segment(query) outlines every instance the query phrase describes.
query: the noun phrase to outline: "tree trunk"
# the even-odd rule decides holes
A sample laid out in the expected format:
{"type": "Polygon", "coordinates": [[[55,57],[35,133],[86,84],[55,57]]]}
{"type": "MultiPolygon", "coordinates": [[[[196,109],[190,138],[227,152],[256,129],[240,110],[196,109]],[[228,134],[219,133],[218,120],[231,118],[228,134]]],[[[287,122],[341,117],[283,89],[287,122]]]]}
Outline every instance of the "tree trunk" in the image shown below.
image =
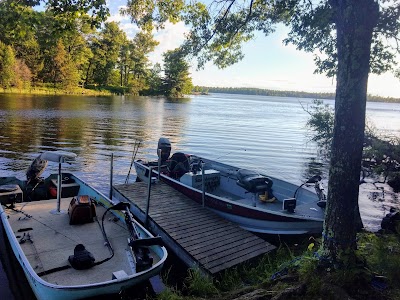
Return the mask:
{"type": "Polygon", "coordinates": [[[85,88],[88,84],[89,76],[90,69],[92,65],[92,59],[90,59],[89,62],[89,64],[86,71],[86,77],[84,83],[85,88]]]}
{"type": "Polygon", "coordinates": [[[379,10],[378,5],[374,0],[330,0],[329,2],[334,12],[337,35],[338,68],[335,105],[335,120],[330,167],[328,197],[322,247],[324,254],[334,262],[350,263],[354,262],[357,227],[356,221],[358,206],[359,184],[365,124],[366,101],[372,34],[373,29],[377,22],[379,10]]]}

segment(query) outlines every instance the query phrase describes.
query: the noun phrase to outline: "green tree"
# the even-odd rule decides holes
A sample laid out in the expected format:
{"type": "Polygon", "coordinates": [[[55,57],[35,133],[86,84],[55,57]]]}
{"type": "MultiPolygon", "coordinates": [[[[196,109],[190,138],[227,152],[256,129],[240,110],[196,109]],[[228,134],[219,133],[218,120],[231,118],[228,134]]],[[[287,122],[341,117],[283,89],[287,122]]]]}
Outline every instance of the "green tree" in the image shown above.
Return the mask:
{"type": "Polygon", "coordinates": [[[52,73],[53,79],[53,83],[55,86],[58,82],[65,90],[70,90],[78,85],[79,79],[79,74],[74,62],[70,54],[66,51],[63,43],[61,39],[60,39],[57,44],[54,54],[53,59],[53,69],[52,73]]]}
{"type": "Polygon", "coordinates": [[[158,95],[162,94],[163,88],[162,83],[163,85],[162,78],[162,71],[161,66],[158,62],[150,69],[149,74],[147,79],[148,85],[148,89],[143,93],[153,95],[158,95]]]}
{"type": "Polygon", "coordinates": [[[197,1],[190,1],[184,9],[168,14],[168,9],[175,8],[161,1],[139,1],[128,1],[127,10],[138,25],[151,27],[160,22],[164,22],[170,15],[173,20],[181,12],[181,19],[193,27],[183,48],[186,52],[198,56],[199,67],[211,60],[219,67],[225,67],[236,62],[242,58],[241,44],[253,37],[254,31],[261,31],[267,34],[273,31],[275,23],[284,22],[291,30],[286,42],[295,44],[298,48],[307,51],[319,50],[324,54],[316,57],[317,71],[337,78],[335,105],[335,116],[330,169],[328,201],[324,229],[322,250],[325,256],[335,262],[355,263],[354,257],[356,244],[356,225],[360,168],[365,122],[365,112],[368,76],[370,71],[380,73],[393,69],[399,51],[398,42],[400,38],[400,3],[396,0],[323,0],[316,1],[300,0],[265,1],[244,1],[235,0],[213,1],[209,6],[197,1]]]}
{"type": "Polygon", "coordinates": [[[140,78],[146,76],[149,68],[150,63],[149,61],[148,54],[154,51],[155,47],[160,43],[155,40],[152,34],[149,32],[142,31],[137,33],[132,41],[132,45],[131,58],[133,62],[133,66],[131,70],[132,74],[133,74],[134,78],[140,78]]]}
{"type": "Polygon", "coordinates": [[[16,77],[15,70],[15,62],[16,64],[15,54],[13,48],[4,44],[0,43],[0,83],[3,89],[6,89],[11,87],[14,82],[16,77]]]}
{"type": "Polygon", "coordinates": [[[119,28],[118,24],[114,22],[109,22],[111,23],[106,23],[103,29],[100,34],[99,38],[95,39],[91,46],[93,54],[93,58],[91,64],[93,68],[93,81],[98,84],[106,85],[111,83],[111,78],[113,70],[117,67],[118,60],[122,45],[126,39],[126,34],[119,28]]]}
{"type": "Polygon", "coordinates": [[[141,31],[137,33],[131,41],[125,40],[122,44],[117,65],[120,73],[120,86],[130,86],[130,92],[136,94],[148,88],[147,81],[147,77],[149,76],[150,62],[148,57],[149,53],[153,51],[158,44],[158,43],[150,32],[141,31]]]}
{"type": "Polygon", "coordinates": [[[31,8],[39,2],[37,1],[22,1],[4,0],[0,2],[0,40],[9,45],[13,46],[18,45],[27,39],[30,39],[34,31],[34,27],[37,22],[36,15],[38,14],[31,8]]]}
{"type": "Polygon", "coordinates": [[[29,68],[25,63],[24,61],[20,59],[16,59],[16,62],[14,66],[14,70],[15,76],[13,85],[17,88],[20,89],[25,89],[30,88],[32,79],[32,74],[29,68]]]}
{"type": "Polygon", "coordinates": [[[130,59],[131,43],[128,42],[130,41],[124,40],[120,49],[119,57],[117,63],[120,75],[120,81],[119,79],[120,86],[126,86],[128,85],[129,71],[130,59]]]}
{"type": "Polygon", "coordinates": [[[48,10],[54,13],[54,15],[60,18],[64,18],[63,27],[60,29],[67,29],[70,27],[74,27],[74,20],[77,16],[88,15],[90,16],[90,25],[93,27],[100,27],[103,21],[105,21],[109,15],[109,10],[106,3],[106,0],[47,0],[45,1],[34,1],[37,2],[44,2],[48,10]]]}
{"type": "Polygon", "coordinates": [[[189,94],[191,91],[193,86],[189,71],[189,66],[180,48],[174,50],[168,51],[163,55],[164,59],[164,75],[163,82],[164,94],[169,97],[180,98],[185,94],[189,94]]]}

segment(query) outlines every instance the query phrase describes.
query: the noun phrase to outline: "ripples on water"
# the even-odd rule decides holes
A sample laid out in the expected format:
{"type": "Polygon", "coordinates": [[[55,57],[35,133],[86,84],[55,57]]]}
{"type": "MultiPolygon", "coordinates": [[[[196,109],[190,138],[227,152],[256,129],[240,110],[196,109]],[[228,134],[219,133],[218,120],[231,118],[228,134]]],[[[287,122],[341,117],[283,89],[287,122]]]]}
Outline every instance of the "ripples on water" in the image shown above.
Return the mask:
{"type": "MultiPolygon", "coordinates": [[[[204,96],[195,96],[190,99],[172,101],[161,98],[155,98],[118,96],[111,97],[0,95],[0,170],[2,176],[15,176],[24,180],[26,170],[36,156],[43,151],[52,150],[62,150],[74,152],[78,155],[77,161],[71,165],[65,165],[64,169],[75,173],[104,192],[108,192],[110,161],[111,152],[114,154],[114,183],[123,183],[128,173],[135,141],[143,142],[136,158],[155,159],[158,139],[162,136],[169,138],[175,151],[183,151],[204,156],[241,167],[252,169],[299,184],[316,173],[322,173],[326,179],[327,165],[318,158],[315,144],[311,140],[305,124],[309,116],[301,106],[310,107],[312,99],[281,98],[275,97],[217,94],[204,96]]],[[[383,133],[400,135],[400,104],[367,103],[367,116],[383,133]]],[[[361,211],[372,229],[376,229],[384,213],[382,207],[385,203],[367,200],[361,211]]],[[[43,177],[57,171],[57,164],[50,163],[43,177]]],[[[329,105],[333,105],[333,101],[326,101],[329,105]]]]}
{"type": "MultiPolygon", "coordinates": [[[[311,106],[313,100],[307,99],[219,94],[204,96],[195,96],[190,99],[175,101],[159,98],[118,96],[110,97],[0,95],[0,168],[2,176],[14,176],[25,179],[25,171],[35,157],[40,153],[47,150],[62,150],[75,152],[78,156],[76,163],[66,165],[64,169],[75,173],[104,192],[108,192],[110,161],[111,152],[114,154],[114,183],[123,183],[128,173],[135,141],[143,142],[136,158],[156,159],[157,139],[162,136],[169,138],[173,146],[173,150],[202,155],[244,168],[252,169],[299,184],[316,173],[321,173],[327,178],[327,168],[325,163],[318,158],[315,144],[310,141],[310,134],[305,126],[309,116],[303,109],[311,106]]],[[[385,134],[395,134],[400,137],[399,104],[377,103],[367,103],[367,118],[385,134]]],[[[57,171],[57,164],[50,163],[43,177],[57,171]]],[[[371,213],[377,222],[382,216],[382,207],[371,213]]],[[[333,105],[333,101],[326,101],[329,105],[333,105]]]]}

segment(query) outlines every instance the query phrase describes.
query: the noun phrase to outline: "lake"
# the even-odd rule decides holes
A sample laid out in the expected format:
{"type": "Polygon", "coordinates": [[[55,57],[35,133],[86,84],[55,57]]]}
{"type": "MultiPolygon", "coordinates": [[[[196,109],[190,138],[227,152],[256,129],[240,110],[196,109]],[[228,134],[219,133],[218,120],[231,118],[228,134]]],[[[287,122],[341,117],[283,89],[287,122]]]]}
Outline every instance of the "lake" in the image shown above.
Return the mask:
{"type": "MultiPolygon", "coordinates": [[[[136,158],[155,159],[157,155],[156,150],[159,137],[168,137],[172,144],[172,152],[181,151],[201,155],[227,163],[251,169],[299,184],[314,174],[321,173],[327,178],[327,165],[318,155],[318,149],[311,139],[311,133],[306,126],[309,115],[303,108],[312,106],[312,99],[220,94],[197,96],[177,101],[168,100],[161,98],[118,96],[103,97],[8,95],[0,94],[0,166],[1,176],[15,176],[24,180],[26,170],[39,153],[49,150],[62,150],[74,152],[78,155],[77,161],[70,165],[65,165],[64,170],[73,172],[102,191],[108,194],[109,184],[110,157],[114,153],[114,183],[124,183],[128,173],[135,143],[140,141],[141,145],[136,158]]],[[[392,134],[400,137],[400,104],[369,102],[367,106],[367,117],[383,134],[392,134]]],[[[378,196],[373,198],[362,192],[360,204],[364,225],[371,230],[379,229],[381,220],[392,203],[390,199],[378,196]]],[[[58,171],[58,164],[50,163],[42,177],[58,171]]],[[[324,102],[332,106],[335,102],[328,100],[324,102]]],[[[370,185],[363,190],[376,189],[370,185]]],[[[129,179],[134,181],[134,169],[133,174],[129,179]]]]}

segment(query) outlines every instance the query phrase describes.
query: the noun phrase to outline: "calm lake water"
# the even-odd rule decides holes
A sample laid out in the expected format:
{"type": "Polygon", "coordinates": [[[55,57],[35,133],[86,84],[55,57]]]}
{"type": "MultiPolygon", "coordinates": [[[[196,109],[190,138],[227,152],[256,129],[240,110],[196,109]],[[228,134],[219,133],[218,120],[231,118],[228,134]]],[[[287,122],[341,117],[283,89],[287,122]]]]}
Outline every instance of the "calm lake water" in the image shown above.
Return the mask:
{"type": "MultiPolygon", "coordinates": [[[[316,145],[310,141],[310,133],[306,126],[309,115],[303,108],[312,105],[312,99],[306,99],[220,94],[213,94],[204,96],[194,96],[189,99],[174,101],[158,98],[120,96],[106,97],[8,95],[0,95],[0,168],[1,176],[15,176],[24,180],[26,170],[39,153],[49,150],[62,150],[74,152],[78,155],[77,161],[70,165],[65,165],[64,170],[74,172],[89,183],[108,194],[109,182],[110,156],[114,153],[114,183],[123,183],[128,174],[135,142],[141,141],[141,146],[136,158],[155,159],[158,139],[162,136],[170,139],[174,151],[181,151],[201,155],[240,167],[252,169],[299,184],[316,173],[321,173],[327,178],[327,165],[318,157],[316,145]]],[[[400,136],[400,104],[376,103],[367,103],[367,117],[382,133],[400,136]]],[[[377,196],[371,200],[367,195],[360,200],[361,212],[366,227],[371,230],[379,229],[380,222],[391,203],[387,198],[377,196]]],[[[50,162],[43,176],[57,172],[58,165],[50,162]]],[[[328,105],[333,105],[333,101],[325,101],[328,105]]],[[[0,298],[5,299],[0,292],[0,298]]]]}

